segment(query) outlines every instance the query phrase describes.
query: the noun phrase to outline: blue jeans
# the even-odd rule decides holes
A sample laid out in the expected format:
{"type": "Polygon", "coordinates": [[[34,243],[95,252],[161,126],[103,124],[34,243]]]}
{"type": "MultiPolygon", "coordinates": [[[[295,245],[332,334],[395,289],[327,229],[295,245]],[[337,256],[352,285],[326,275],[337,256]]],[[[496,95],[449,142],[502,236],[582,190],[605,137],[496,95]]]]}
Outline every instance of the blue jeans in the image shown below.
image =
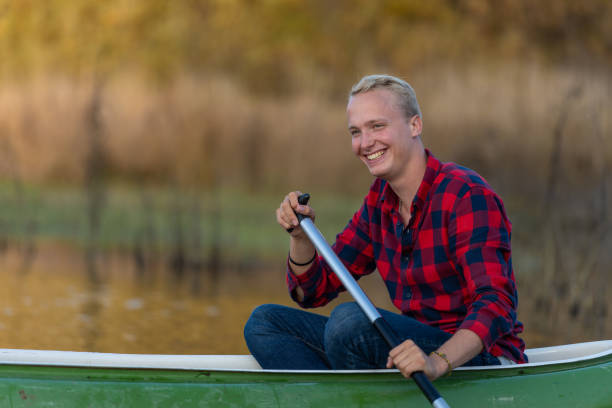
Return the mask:
{"type": "MultiPolygon", "coordinates": [[[[285,306],[268,304],[257,307],[251,315],[244,328],[244,334],[247,345],[251,353],[264,369],[324,370],[329,369],[377,369],[385,367],[390,349],[386,343],[355,302],[338,305],[328,317],[285,306]]],[[[384,310],[377,309],[402,340],[411,339],[427,354],[438,348],[451,337],[451,334],[429,326],[409,317],[384,310]]],[[[483,352],[464,365],[499,365],[501,361],[487,352],[483,352]]]]}

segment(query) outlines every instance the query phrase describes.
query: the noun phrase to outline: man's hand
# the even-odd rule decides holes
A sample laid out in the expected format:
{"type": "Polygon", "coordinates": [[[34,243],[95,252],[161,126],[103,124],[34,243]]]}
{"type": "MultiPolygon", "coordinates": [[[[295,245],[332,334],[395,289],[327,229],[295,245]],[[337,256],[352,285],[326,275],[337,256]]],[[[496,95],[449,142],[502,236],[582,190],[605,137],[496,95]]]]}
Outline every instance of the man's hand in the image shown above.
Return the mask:
{"type": "Polygon", "coordinates": [[[290,192],[284,199],[276,211],[276,216],[278,224],[286,230],[293,229],[290,233],[292,237],[300,239],[305,237],[297,219],[296,212],[308,217],[314,222],[315,216],[314,210],[308,205],[300,205],[298,202],[298,198],[302,193],[299,191],[290,192]]]}
{"type": "MultiPolygon", "coordinates": [[[[314,223],[315,214],[314,210],[308,205],[299,205],[298,198],[302,193],[299,191],[295,191],[288,194],[281,203],[276,212],[277,221],[282,228],[289,231],[291,237],[289,255],[291,260],[289,264],[292,271],[297,275],[304,273],[310,268],[311,264],[310,260],[314,260],[315,248],[300,226],[295,211],[312,219],[314,223]]],[[[298,299],[303,299],[303,293],[301,288],[297,288],[298,299]]]]}
{"type": "Polygon", "coordinates": [[[441,358],[434,355],[428,356],[411,340],[407,340],[402,343],[390,351],[387,363],[387,368],[392,368],[395,366],[401,372],[404,377],[409,378],[415,371],[423,371],[426,376],[432,381],[445,374],[448,369],[448,364],[441,358]]]}

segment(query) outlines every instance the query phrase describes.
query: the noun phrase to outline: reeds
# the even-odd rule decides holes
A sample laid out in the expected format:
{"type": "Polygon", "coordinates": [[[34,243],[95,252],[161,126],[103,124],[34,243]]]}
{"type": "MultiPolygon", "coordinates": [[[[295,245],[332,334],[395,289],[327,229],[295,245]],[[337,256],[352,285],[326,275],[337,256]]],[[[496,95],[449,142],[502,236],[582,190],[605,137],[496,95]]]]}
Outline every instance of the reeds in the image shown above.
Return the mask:
{"type": "MultiPolygon", "coordinates": [[[[360,193],[367,177],[351,155],[343,103],[331,102],[306,90],[290,97],[254,97],[227,80],[184,76],[163,87],[150,86],[134,77],[121,77],[101,84],[71,81],[64,78],[50,77],[0,86],[0,174],[1,178],[48,183],[83,183],[91,166],[92,126],[91,106],[98,99],[99,153],[105,162],[102,176],[107,180],[126,182],[177,183],[206,189],[218,184],[267,189],[314,181],[332,189],[360,193]],[[354,189],[346,180],[356,177],[362,182],[354,189]]],[[[472,166],[503,186],[535,184],[537,191],[547,179],[548,163],[554,143],[553,135],[569,90],[578,86],[582,92],[572,98],[572,108],[564,115],[563,124],[571,148],[563,152],[565,181],[580,185],[602,171],[602,166],[612,158],[609,140],[610,77],[589,72],[555,70],[534,66],[501,67],[443,68],[417,73],[408,78],[416,88],[424,113],[424,142],[440,157],[472,166]]]]}

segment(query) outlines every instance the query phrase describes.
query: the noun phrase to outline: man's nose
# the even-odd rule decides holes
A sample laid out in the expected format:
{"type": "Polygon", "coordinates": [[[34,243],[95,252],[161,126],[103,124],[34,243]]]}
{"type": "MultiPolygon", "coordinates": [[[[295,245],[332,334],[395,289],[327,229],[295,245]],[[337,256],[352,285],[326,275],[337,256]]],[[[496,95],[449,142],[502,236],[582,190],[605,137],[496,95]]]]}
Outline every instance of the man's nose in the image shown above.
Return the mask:
{"type": "Polygon", "coordinates": [[[366,130],[362,132],[361,139],[361,149],[370,147],[374,144],[374,140],[373,136],[371,132],[366,130]]]}

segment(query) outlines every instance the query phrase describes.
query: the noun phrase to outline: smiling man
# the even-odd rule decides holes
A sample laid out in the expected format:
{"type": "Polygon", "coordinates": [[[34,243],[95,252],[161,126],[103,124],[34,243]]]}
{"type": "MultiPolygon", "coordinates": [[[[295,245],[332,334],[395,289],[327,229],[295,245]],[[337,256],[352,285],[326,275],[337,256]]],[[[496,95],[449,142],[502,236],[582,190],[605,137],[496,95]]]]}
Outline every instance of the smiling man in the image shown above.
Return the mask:
{"type": "MultiPolygon", "coordinates": [[[[413,88],[403,80],[388,75],[371,75],[363,78],[352,88],[347,107],[348,126],[354,153],[366,166],[375,179],[362,205],[336,239],[333,249],[356,279],[378,270],[399,312],[380,310],[382,316],[405,341],[391,351],[355,302],[338,305],[328,317],[278,305],[262,305],[255,309],[245,327],[245,338],[250,351],[264,368],[287,369],[364,369],[397,367],[407,378],[413,371],[423,371],[432,380],[461,365],[492,365],[522,363],[527,361],[522,340],[517,336],[524,330],[516,315],[518,298],[511,259],[511,226],[501,200],[481,176],[471,170],[453,163],[443,163],[424,147],[421,136],[423,126],[421,113],[413,88]]],[[[287,195],[276,212],[277,222],[290,233],[290,247],[287,265],[287,281],[291,297],[303,308],[324,306],[345,289],[299,226],[295,211],[315,219],[314,209],[297,203],[300,192],[295,190],[287,195]]]]}

